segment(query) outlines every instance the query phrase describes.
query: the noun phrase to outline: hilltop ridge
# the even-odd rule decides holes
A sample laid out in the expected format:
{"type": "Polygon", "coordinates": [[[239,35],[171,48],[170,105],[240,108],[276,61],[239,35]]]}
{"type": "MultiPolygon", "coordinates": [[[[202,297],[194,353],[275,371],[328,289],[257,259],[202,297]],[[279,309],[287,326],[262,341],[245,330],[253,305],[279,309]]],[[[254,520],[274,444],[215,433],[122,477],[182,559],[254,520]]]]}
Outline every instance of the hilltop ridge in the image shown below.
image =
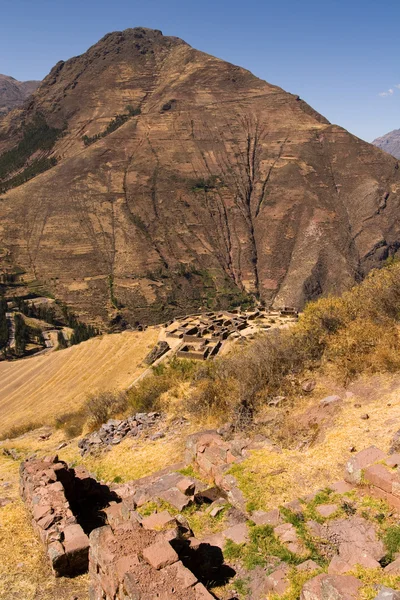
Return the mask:
{"type": "Polygon", "coordinates": [[[0,117],[4,115],[11,110],[20,107],[28,96],[32,94],[36,90],[40,83],[39,81],[30,80],[30,81],[21,82],[12,77],[0,74],[0,117]]]}

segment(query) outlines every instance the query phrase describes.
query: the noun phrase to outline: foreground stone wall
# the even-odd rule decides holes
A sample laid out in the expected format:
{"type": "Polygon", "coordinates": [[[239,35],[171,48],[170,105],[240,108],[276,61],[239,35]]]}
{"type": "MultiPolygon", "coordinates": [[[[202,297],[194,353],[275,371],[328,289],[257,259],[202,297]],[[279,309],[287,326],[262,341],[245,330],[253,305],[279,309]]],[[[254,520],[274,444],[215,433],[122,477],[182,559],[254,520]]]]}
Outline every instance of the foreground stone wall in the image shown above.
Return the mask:
{"type": "Polygon", "coordinates": [[[166,521],[160,512],[153,520],[149,518],[142,523],[139,515],[133,513],[123,504],[108,508],[108,525],[94,530],[90,536],[90,554],[89,567],[90,581],[89,596],[90,600],[151,600],[155,599],[166,600],[209,600],[213,598],[204,586],[188,568],[183,565],[179,555],[185,543],[185,537],[189,532],[169,515],[166,521]],[[164,527],[164,531],[156,531],[164,527]]]}
{"type": "Polygon", "coordinates": [[[87,570],[88,563],[89,540],[71,509],[65,494],[64,485],[71,481],[74,475],[64,462],[59,462],[57,457],[48,457],[41,460],[29,460],[22,463],[20,469],[20,492],[23,499],[32,516],[32,523],[44,545],[52,568],[56,576],[72,576],[87,570]]]}

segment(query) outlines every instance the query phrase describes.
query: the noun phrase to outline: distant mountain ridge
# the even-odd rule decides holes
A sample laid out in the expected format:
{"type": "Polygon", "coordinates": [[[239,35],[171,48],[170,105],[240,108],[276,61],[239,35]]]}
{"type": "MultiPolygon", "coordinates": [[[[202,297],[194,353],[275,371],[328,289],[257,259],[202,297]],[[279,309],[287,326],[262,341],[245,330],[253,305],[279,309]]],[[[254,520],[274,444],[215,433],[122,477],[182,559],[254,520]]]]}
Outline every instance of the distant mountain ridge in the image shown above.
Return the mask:
{"type": "Polygon", "coordinates": [[[40,81],[31,80],[29,81],[21,82],[10,76],[0,74],[0,117],[10,111],[21,106],[26,98],[36,90],[40,83],[40,81]]]}
{"type": "Polygon", "coordinates": [[[396,129],[382,136],[375,139],[372,143],[373,144],[396,158],[400,159],[400,129],[396,129]]]}

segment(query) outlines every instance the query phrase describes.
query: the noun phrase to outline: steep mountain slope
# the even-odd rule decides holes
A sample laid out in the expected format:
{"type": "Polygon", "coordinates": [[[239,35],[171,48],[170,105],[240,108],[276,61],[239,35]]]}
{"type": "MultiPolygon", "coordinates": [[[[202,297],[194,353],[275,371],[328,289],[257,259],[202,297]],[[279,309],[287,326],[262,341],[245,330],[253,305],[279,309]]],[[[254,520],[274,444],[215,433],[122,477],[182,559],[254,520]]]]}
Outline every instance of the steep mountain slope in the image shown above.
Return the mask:
{"type": "Polygon", "coordinates": [[[371,143],[388,153],[392,155],[396,158],[400,158],[400,129],[396,129],[376,139],[371,143]]]}
{"type": "Polygon", "coordinates": [[[38,89],[21,117],[13,112],[0,125],[0,153],[13,148],[16,140],[21,140],[18,152],[0,155],[6,189],[33,175],[20,170],[22,161],[41,170],[59,163],[23,185],[9,189],[0,199],[0,242],[3,270],[24,269],[23,280],[39,282],[82,315],[106,322],[118,309],[128,321],[155,322],[203,306],[226,305],[254,294],[267,303],[301,305],[309,298],[346,288],[387,257],[395,253],[400,245],[399,199],[400,179],[397,160],[330,123],[297,97],[259,79],[246,70],[193,49],[180,39],[162,36],[161,32],[139,28],[108,34],[82,56],[57,64],[38,89]]]}
{"type": "Polygon", "coordinates": [[[40,83],[39,81],[30,81],[22,82],[18,81],[12,77],[0,74],[0,116],[15,108],[20,107],[26,98],[36,90],[40,83]]]}

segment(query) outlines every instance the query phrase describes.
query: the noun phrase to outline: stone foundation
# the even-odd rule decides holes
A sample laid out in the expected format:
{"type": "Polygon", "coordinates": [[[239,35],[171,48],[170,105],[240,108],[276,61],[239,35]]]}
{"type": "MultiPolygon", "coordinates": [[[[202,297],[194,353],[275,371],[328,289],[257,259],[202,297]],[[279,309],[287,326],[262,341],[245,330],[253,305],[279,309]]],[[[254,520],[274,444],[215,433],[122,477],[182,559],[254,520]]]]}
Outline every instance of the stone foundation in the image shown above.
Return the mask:
{"type": "Polygon", "coordinates": [[[55,456],[37,460],[28,460],[20,465],[20,490],[21,496],[32,516],[32,523],[46,549],[51,566],[56,576],[73,576],[88,570],[89,532],[104,523],[104,516],[100,511],[112,501],[119,500],[118,496],[92,478],[83,468],[71,469],[55,456]]]}
{"type": "Polygon", "coordinates": [[[21,464],[20,473],[20,489],[21,495],[32,515],[32,523],[45,547],[53,570],[56,576],[71,576],[87,570],[88,564],[89,539],[74,515],[65,494],[64,486],[61,480],[66,482],[73,477],[72,473],[65,463],[59,462],[57,457],[49,457],[42,460],[27,461],[21,464]]]}
{"type": "Polygon", "coordinates": [[[212,596],[194,574],[182,562],[179,555],[185,545],[185,537],[190,533],[174,519],[170,517],[162,532],[145,528],[139,521],[140,516],[125,511],[123,506],[117,505],[118,509],[113,511],[108,525],[94,530],[90,536],[90,554],[89,567],[90,581],[89,596],[90,600],[151,600],[155,599],[166,600],[173,598],[177,600],[211,600],[212,596]]]}

